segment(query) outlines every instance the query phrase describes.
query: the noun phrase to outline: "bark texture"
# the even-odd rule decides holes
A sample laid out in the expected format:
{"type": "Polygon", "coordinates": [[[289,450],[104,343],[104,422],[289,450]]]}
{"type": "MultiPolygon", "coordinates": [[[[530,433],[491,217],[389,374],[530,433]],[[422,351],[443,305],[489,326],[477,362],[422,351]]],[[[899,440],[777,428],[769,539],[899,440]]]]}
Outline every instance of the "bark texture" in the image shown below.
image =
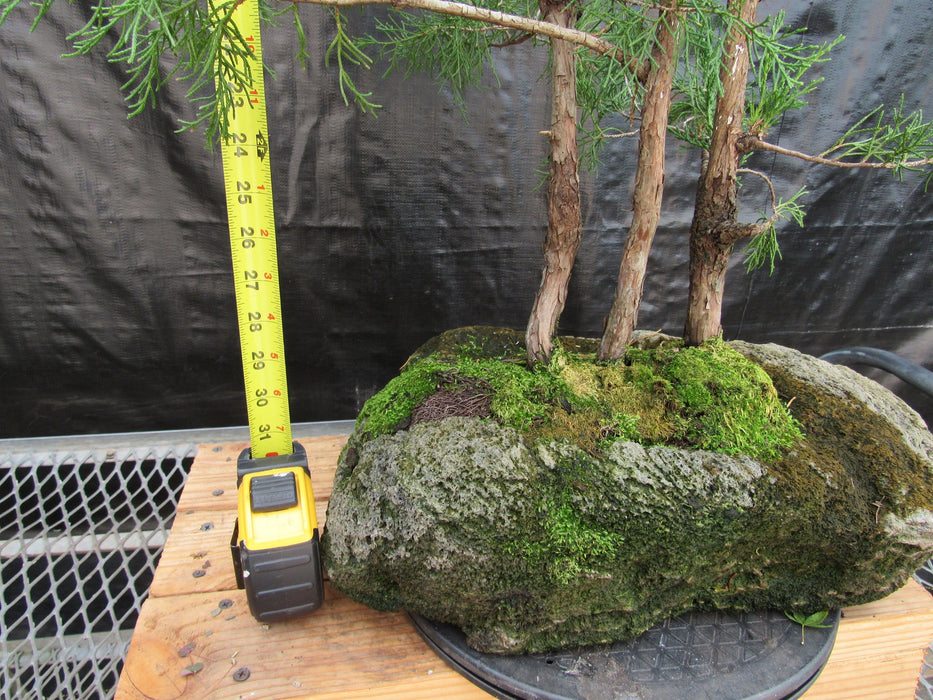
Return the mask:
{"type": "MultiPolygon", "coordinates": [[[[688,344],[695,345],[722,333],[721,320],[725,277],[735,241],[739,238],[734,235],[737,216],[737,172],[740,155],[737,142],[742,130],[749,59],[747,41],[744,33],[737,28],[730,31],[727,38],[720,76],[723,92],[717,103],[709,154],[698,184],[695,211],[690,233],[690,255],[688,312],[683,335],[688,344]]],[[[730,13],[748,23],[755,21],[758,0],[730,0],[728,7],[730,13]]]]}
{"type": "Polygon", "coordinates": [[[677,55],[678,0],[672,0],[662,12],[657,25],[656,42],[645,84],[645,94],[641,117],[637,168],[633,200],[633,219],[625,244],[614,299],[598,351],[599,358],[604,360],[617,359],[623,355],[637,323],[638,310],[641,303],[649,253],[660,217],[665,171],[665,143],[671,99],[671,90],[677,55]]]}
{"type": "MultiPolygon", "coordinates": [[[[548,228],[544,245],[545,263],[540,286],[536,295],[526,331],[527,361],[531,364],[548,360],[559,318],[564,308],[572,269],[581,240],[582,220],[579,181],[577,137],[576,64],[573,45],[561,39],[551,38],[552,100],[548,188],[548,228]]],[[[573,27],[578,11],[572,3],[541,0],[539,4],[544,20],[565,27],[573,27]]]]}

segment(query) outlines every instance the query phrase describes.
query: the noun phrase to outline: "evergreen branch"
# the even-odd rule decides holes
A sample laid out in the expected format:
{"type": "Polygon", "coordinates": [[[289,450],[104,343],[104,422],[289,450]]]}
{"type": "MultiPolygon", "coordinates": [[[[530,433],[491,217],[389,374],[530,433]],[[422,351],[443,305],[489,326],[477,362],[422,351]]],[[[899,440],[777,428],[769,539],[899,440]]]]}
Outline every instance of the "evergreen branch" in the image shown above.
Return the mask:
{"type": "Polygon", "coordinates": [[[781,201],[776,196],[773,184],[767,176],[757,171],[741,168],[739,172],[753,174],[764,179],[768,186],[771,194],[772,215],[767,218],[762,217],[756,224],[747,225],[749,230],[727,242],[733,243],[742,238],[751,238],[745,253],[745,271],[749,273],[769,263],[769,275],[773,273],[776,260],[781,258],[777,237],[776,224],[783,219],[793,219],[799,226],[803,226],[804,211],[796,201],[806,193],[806,188],[802,188],[787,201],[781,201]]]}
{"type": "Polygon", "coordinates": [[[727,222],[717,227],[718,240],[724,245],[730,245],[744,238],[754,238],[767,230],[768,226],[768,222],[751,223],[727,222]]]}
{"type": "Polygon", "coordinates": [[[918,170],[933,162],[933,122],[924,122],[921,110],[905,116],[903,108],[904,95],[894,110],[889,122],[885,123],[885,113],[882,105],[873,110],[852,127],[826,151],[819,156],[835,159],[858,158],[858,162],[882,163],[884,168],[893,169],[898,177],[903,170],[918,170]],[[877,116],[873,126],[865,126],[872,118],[877,116]]]}
{"type": "Polygon", "coordinates": [[[494,43],[490,45],[495,48],[505,48],[522,44],[530,40],[534,39],[535,35],[529,32],[525,32],[516,35],[510,39],[507,40],[500,43],[494,43]]]}
{"type": "Polygon", "coordinates": [[[901,170],[919,170],[933,163],[933,155],[915,160],[889,160],[884,158],[874,161],[861,160],[857,161],[845,161],[840,159],[846,155],[852,155],[855,151],[836,157],[829,157],[809,154],[779,146],[763,140],[756,134],[746,134],[740,138],[740,152],[744,154],[754,151],[767,151],[800,159],[809,162],[841,168],[856,169],[876,169],[889,170],[897,172],[901,170]]]}
{"type": "Polygon", "coordinates": [[[390,5],[397,9],[420,9],[442,14],[460,17],[530,33],[561,39],[589,49],[600,55],[607,55],[635,70],[641,65],[636,58],[628,56],[614,44],[592,34],[572,28],[562,27],[556,24],[526,17],[506,13],[450,0],[294,0],[292,1],[336,7],[381,4],[390,5]]]}
{"type": "Polygon", "coordinates": [[[771,198],[771,203],[772,211],[776,211],[778,207],[778,202],[773,183],[769,177],[763,173],[754,169],[744,168],[738,168],[736,172],[739,174],[751,174],[764,180],[769,190],[771,198]]]}
{"type": "Polygon", "coordinates": [[[340,90],[345,104],[349,104],[348,91],[363,111],[375,115],[375,110],[381,107],[370,100],[372,93],[363,93],[357,87],[346,69],[345,62],[368,69],[372,64],[372,60],[354,41],[347,33],[343,24],[339,8],[333,8],[333,14],[336,24],[336,34],[324,56],[325,66],[329,67],[331,56],[336,52],[340,90]]]}
{"type": "MultiPolygon", "coordinates": [[[[88,55],[112,40],[105,57],[110,63],[123,66],[127,78],[122,87],[131,117],[155,102],[158,91],[173,77],[188,83],[187,97],[198,110],[193,121],[182,121],[182,128],[193,128],[205,123],[209,146],[227,134],[228,115],[240,99],[239,95],[253,84],[249,66],[252,55],[251,49],[232,20],[233,12],[241,0],[102,0],[94,5],[87,23],[66,37],[73,47],[66,56],[88,55]],[[165,67],[165,58],[174,59],[170,68],[165,67]]],[[[31,3],[38,11],[33,23],[34,30],[53,4],[55,0],[38,0],[31,3]]],[[[22,0],[0,0],[0,25],[6,20],[12,10],[22,4],[22,0]]],[[[260,19],[268,24],[274,18],[268,0],[259,0],[260,19]]],[[[300,51],[304,50],[304,40],[299,30],[300,51]]]]}
{"type": "Polygon", "coordinates": [[[399,12],[391,14],[386,20],[377,20],[376,29],[381,38],[367,37],[362,40],[363,44],[379,46],[381,57],[388,59],[389,67],[386,73],[404,66],[404,76],[408,77],[418,71],[430,74],[449,85],[459,106],[464,110],[466,87],[479,83],[486,65],[495,76],[491,48],[498,42],[513,36],[503,29],[455,16],[443,15],[430,12],[422,13],[399,12]]]}
{"type": "MultiPolygon", "coordinates": [[[[817,156],[786,148],[764,141],[758,133],[745,133],[739,136],[737,147],[743,155],[753,151],[768,151],[797,158],[812,163],[847,169],[874,169],[891,171],[896,177],[901,177],[904,171],[923,171],[933,164],[933,122],[924,122],[920,111],[907,115],[903,112],[903,95],[900,104],[893,111],[891,118],[886,123],[883,106],[879,106],[860,119],[828,149],[817,156]]],[[[926,175],[927,186],[933,177],[933,168],[929,168],[926,175]]]]}
{"type": "Polygon", "coordinates": [[[842,35],[830,42],[814,45],[791,41],[805,30],[790,29],[785,26],[785,14],[782,10],[769,20],[751,29],[749,35],[749,48],[752,53],[752,59],[748,85],[746,121],[751,125],[749,129],[761,133],[768,129],[789,110],[800,108],[808,104],[803,98],[817,88],[823,78],[805,79],[806,73],[817,64],[829,61],[829,52],[845,39],[842,35]]]}
{"type": "MultiPolygon", "coordinates": [[[[1,26],[7,17],[21,2],[21,0],[2,0],[0,3],[0,24],[1,26]]],[[[32,28],[35,29],[35,23],[32,28]]]]}

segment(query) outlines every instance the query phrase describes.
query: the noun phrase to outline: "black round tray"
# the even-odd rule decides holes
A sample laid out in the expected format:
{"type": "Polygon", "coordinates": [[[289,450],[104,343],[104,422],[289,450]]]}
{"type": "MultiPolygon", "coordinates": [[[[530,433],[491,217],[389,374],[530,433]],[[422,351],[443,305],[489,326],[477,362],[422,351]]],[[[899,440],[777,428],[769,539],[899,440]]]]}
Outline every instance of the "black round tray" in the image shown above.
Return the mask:
{"type": "Polygon", "coordinates": [[[450,625],[436,623],[414,614],[409,615],[422,637],[452,667],[491,694],[505,700],[686,700],[782,700],[799,697],[816,679],[831,653],[841,614],[834,610],[825,621],[826,628],[805,628],[802,642],[802,628],[780,612],[771,611],[747,613],[719,612],[689,612],[673,617],[628,642],[554,653],[511,656],[484,654],[467,647],[462,631],[450,625]]]}

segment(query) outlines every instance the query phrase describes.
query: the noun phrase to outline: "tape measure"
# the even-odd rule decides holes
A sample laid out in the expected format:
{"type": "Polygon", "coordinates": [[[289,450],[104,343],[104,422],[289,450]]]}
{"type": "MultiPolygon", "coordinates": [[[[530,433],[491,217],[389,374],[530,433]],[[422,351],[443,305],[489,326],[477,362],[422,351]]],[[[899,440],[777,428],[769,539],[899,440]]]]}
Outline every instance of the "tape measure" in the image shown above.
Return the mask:
{"type": "Polygon", "coordinates": [[[237,91],[229,118],[229,137],[221,143],[240,339],[253,458],[289,454],[292,450],[291,429],[289,415],[281,305],[279,286],[271,172],[267,131],[266,108],[257,0],[245,0],[234,10],[233,19],[244,39],[252,50],[252,58],[248,59],[252,83],[251,88],[237,91]]]}
{"type": "Polygon", "coordinates": [[[243,0],[234,10],[232,20],[252,52],[247,61],[251,79],[249,88],[230,86],[236,91],[229,118],[229,136],[221,143],[238,322],[251,446],[240,455],[237,466],[238,512],[231,545],[237,584],[246,591],[251,613],[262,622],[285,620],[316,610],[324,602],[319,540],[310,472],[304,448],[291,437],[267,124],[258,0],[243,0]]]}

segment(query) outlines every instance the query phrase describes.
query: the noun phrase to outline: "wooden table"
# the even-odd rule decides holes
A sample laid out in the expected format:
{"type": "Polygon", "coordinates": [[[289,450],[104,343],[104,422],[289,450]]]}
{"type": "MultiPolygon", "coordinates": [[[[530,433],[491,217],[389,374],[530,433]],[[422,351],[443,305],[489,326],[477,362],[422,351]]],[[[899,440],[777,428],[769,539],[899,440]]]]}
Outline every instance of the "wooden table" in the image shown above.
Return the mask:
{"type": "MultiPolygon", "coordinates": [[[[244,593],[236,588],[229,547],[236,509],[235,462],[245,443],[201,446],[180,500],[176,517],[147,599],[141,611],[116,693],[117,700],[193,698],[344,698],[471,699],[491,697],[450,668],[426,646],[403,613],[379,613],[353,602],[326,585],[324,607],[312,615],[292,622],[261,625],[249,614],[244,593]]],[[[845,610],[832,656],[815,685],[805,695],[806,700],[856,698],[911,699],[914,695],[925,650],[933,637],[933,597],[913,581],[903,589],[882,601],[845,610]]],[[[319,522],[323,524],[337,458],[347,439],[345,435],[301,440],[308,452],[319,522]]]]}

